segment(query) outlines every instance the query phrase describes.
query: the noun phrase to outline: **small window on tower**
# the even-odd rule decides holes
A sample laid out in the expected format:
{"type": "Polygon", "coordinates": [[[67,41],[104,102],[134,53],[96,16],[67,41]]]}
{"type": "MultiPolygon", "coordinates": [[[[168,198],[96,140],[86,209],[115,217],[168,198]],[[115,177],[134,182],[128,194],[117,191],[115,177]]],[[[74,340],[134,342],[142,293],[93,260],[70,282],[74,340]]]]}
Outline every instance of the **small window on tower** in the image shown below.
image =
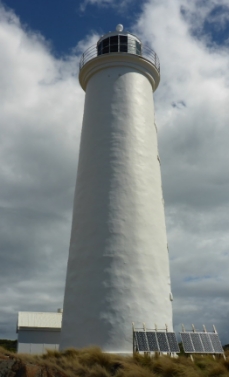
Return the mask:
{"type": "Polygon", "coordinates": [[[132,54],[136,54],[136,40],[130,36],[128,36],[128,53],[132,54]]]}
{"type": "Polygon", "coordinates": [[[102,54],[102,43],[100,43],[97,45],[98,55],[100,55],[102,54]]]}
{"type": "Polygon", "coordinates": [[[102,43],[102,49],[101,54],[104,54],[109,53],[109,38],[107,38],[103,40],[102,43]]]}
{"type": "Polygon", "coordinates": [[[118,36],[113,36],[111,37],[110,38],[110,52],[118,52],[118,36]]]}
{"type": "Polygon", "coordinates": [[[134,42],[136,43],[136,54],[141,55],[141,45],[138,41],[134,42]]]}
{"type": "Polygon", "coordinates": [[[127,52],[127,36],[124,36],[120,35],[120,52],[127,52]]]}

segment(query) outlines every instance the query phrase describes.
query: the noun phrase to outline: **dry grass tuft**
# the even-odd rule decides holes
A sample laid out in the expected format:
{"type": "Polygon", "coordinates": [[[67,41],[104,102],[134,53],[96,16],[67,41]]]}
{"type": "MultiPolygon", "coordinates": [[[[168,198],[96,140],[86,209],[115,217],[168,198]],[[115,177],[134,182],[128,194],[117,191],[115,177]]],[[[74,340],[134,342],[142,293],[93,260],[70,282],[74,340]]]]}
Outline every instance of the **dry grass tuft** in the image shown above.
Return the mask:
{"type": "Polygon", "coordinates": [[[146,369],[153,374],[160,376],[168,377],[175,376],[186,376],[188,372],[192,376],[196,376],[196,369],[192,361],[187,359],[186,357],[172,358],[168,356],[160,356],[156,354],[155,356],[143,355],[143,356],[136,354],[133,358],[134,364],[142,367],[146,369]]]}
{"type": "Polygon", "coordinates": [[[16,355],[4,349],[0,349],[0,354],[7,355],[6,358],[16,358],[26,365],[30,370],[37,367],[47,371],[47,376],[80,377],[229,377],[229,359],[225,360],[221,357],[216,357],[215,361],[211,356],[194,356],[194,362],[186,356],[182,355],[177,358],[172,358],[165,356],[153,355],[155,356],[134,354],[133,356],[121,356],[113,354],[109,354],[103,353],[97,346],[80,350],[74,349],[68,349],[62,352],[52,351],[48,350],[44,355],[28,355],[22,354],[16,355]]]}
{"type": "Polygon", "coordinates": [[[120,370],[116,375],[115,373],[115,377],[156,377],[156,375],[143,367],[137,366],[137,364],[134,368],[133,365],[131,368],[128,364],[125,369],[126,370],[120,370]]]}

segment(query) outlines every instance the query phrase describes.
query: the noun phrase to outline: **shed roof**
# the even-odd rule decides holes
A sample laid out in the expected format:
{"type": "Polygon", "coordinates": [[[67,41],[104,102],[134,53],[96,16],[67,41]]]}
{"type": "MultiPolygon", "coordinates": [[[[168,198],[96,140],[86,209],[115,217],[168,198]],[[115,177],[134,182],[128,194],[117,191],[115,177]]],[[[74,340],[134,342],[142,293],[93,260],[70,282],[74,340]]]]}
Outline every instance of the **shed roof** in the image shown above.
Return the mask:
{"type": "Polygon", "coordinates": [[[18,324],[17,329],[22,328],[46,328],[61,329],[62,319],[62,313],[48,312],[19,312],[18,315],[18,324]]]}

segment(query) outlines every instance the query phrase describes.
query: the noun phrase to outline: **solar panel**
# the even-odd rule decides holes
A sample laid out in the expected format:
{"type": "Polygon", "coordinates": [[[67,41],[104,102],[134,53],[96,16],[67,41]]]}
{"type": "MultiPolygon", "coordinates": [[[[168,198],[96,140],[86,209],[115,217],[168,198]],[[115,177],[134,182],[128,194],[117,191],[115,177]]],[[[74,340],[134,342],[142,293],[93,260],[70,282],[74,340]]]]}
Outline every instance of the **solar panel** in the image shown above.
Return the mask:
{"type": "Polygon", "coordinates": [[[166,335],[166,333],[164,332],[156,332],[157,339],[159,347],[160,352],[170,352],[170,350],[166,335]]]}
{"type": "Polygon", "coordinates": [[[184,333],[180,333],[183,345],[184,351],[186,353],[194,353],[195,351],[190,337],[190,333],[188,333],[182,332],[184,333]]]}
{"type": "Polygon", "coordinates": [[[169,344],[170,352],[180,352],[180,351],[177,341],[175,334],[176,333],[171,332],[167,332],[166,334],[167,338],[169,344]]]}
{"type": "Polygon", "coordinates": [[[194,348],[195,351],[193,352],[200,353],[204,353],[204,349],[201,341],[199,333],[195,333],[194,332],[190,333],[190,335],[194,348]]]}
{"type": "Polygon", "coordinates": [[[218,334],[213,333],[209,333],[209,337],[211,341],[214,351],[214,353],[222,353],[224,352],[219,338],[218,334]]]}
{"type": "Polygon", "coordinates": [[[204,351],[206,353],[214,353],[214,350],[210,340],[209,335],[208,333],[200,333],[200,337],[203,345],[204,351]]]}
{"type": "Polygon", "coordinates": [[[135,343],[135,344],[137,351],[142,352],[168,352],[166,353],[175,352],[180,352],[176,337],[174,332],[170,332],[144,331],[134,331],[135,343]]]}
{"type": "Polygon", "coordinates": [[[200,332],[184,332],[180,333],[185,353],[218,353],[222,354],[224,352],[219,338],[218,334],[214,333],[200,332]]]}
{"type": "Polygon", "coordinates": [[[159,348],[158,343],[156,337],[156,333],[154,332],[147,332],[147,336],[149,348],[150,351],[155,351],[153,352],[159,351],[159,348]]]}
{"type": "Polygon", "coordinates": [[[143,331],[135,331],[135,337],[137,345],[138,351],[142,352],[146,352],[149,351],[148,346],[146,335],[147,334],[143,331]]]}

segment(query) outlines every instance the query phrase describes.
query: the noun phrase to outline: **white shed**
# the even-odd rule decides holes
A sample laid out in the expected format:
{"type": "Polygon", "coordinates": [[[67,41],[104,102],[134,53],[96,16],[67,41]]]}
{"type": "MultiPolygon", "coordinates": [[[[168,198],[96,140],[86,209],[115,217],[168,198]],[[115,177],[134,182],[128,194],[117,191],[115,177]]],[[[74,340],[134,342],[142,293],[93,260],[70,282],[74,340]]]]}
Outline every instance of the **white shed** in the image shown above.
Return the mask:
{"type": "Polygon", "coordinates": [[[58,350],[59,348],[60,336],[62,320],[62,310],[58,309],[57,313],[51,312],[19,312],[18,315],[17,331],[18,335],[18,341],[17,352],[21,353],[40,354],[44,353],[47,349],[58,350]]]}

